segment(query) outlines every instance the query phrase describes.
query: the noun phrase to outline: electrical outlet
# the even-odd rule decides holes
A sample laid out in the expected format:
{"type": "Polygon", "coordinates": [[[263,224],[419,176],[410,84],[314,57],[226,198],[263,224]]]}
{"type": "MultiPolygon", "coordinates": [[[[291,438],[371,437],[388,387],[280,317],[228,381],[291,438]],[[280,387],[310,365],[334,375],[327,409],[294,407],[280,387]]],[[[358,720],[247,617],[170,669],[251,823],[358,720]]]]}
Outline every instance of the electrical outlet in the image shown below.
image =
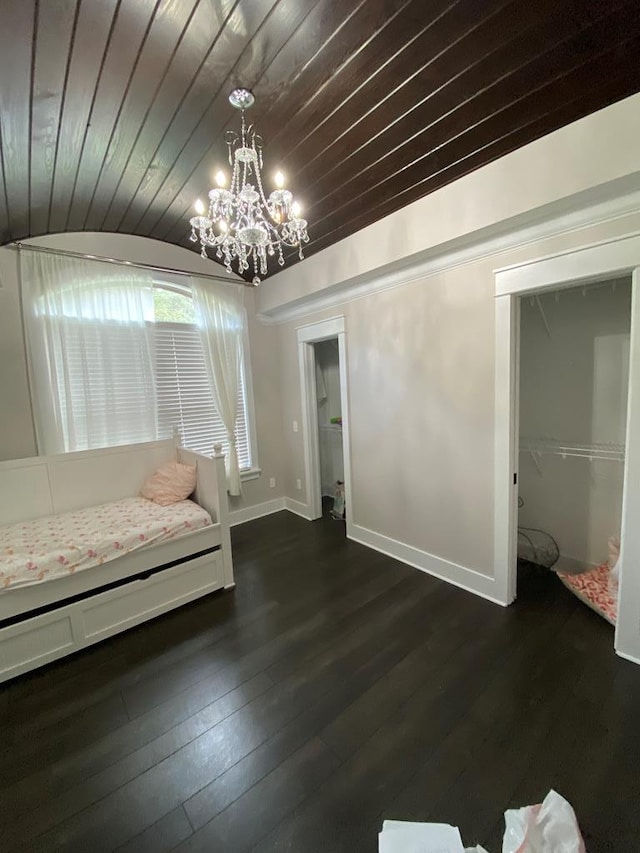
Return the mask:
{"type": "Polygon", "coordinates": [[[293,432],[296,433],[298,432],[299,428],[297,420],[294,420],[293,423],[293,432]]]}
{"type": "Polygon", "coordinates": [[[297,490],[301,490],[302,488],[302,484],[301,479],[296,479],[296,488],[297,490]]]}
{"type": "Polygon", "coordinates": [[[269,487],[271,488],[275,488],[276,484],[276,479],[273,477],[271,477],[269,481],[269,487]]]}

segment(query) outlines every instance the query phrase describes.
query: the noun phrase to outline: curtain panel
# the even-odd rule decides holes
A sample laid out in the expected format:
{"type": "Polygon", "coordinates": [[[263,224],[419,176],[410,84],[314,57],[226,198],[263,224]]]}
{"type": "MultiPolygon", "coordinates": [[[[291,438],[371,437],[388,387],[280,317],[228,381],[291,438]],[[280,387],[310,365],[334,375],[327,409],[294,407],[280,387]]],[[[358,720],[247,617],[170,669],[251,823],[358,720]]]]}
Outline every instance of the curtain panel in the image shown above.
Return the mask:
{"type": "Polygon", "coordinates": [[[47,454],[153,440],[157,434],[155,386],[152,354],[146,321],[153,318],[152,275],[146,270],[29,251],[21,249],[23,299],[30,380],[39,454],[47,454]]]}
{"type": "Polygon", "coordinates": [[[241,359],[245,325],[244,286],[218,283],[214,281],[192,277],[191,282],[197,325],[200,335],[207,368],[211,382],[215,406],[227,430],[229,450],[226,460],[229,494],[236,495],[241,494],[241,487],[236,438],[236,422],[241,376],[241,359]]]}

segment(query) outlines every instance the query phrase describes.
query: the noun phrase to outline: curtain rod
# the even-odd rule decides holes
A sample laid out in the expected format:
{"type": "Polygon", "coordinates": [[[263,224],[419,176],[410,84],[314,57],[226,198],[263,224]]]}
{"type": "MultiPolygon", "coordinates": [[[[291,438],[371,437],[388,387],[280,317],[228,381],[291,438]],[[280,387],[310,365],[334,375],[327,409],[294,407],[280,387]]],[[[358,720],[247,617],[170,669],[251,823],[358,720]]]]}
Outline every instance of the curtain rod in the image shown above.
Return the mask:
{"type": "Polygon", "coordinates": [[[225,284],[241,284],[254,287],[243,280],[232,280],[219,276],[203,273],[191,273],[174,268],[134,262],[120,259],[111,258],[84,253],[75,252],[68,250],[61,250],[18,242],[13,242],[1,247],[21,251],[30,251],[90,260],[119,265],[137,267],[156,272],[189,277],[193,276],[213,280],[225,284]]]}

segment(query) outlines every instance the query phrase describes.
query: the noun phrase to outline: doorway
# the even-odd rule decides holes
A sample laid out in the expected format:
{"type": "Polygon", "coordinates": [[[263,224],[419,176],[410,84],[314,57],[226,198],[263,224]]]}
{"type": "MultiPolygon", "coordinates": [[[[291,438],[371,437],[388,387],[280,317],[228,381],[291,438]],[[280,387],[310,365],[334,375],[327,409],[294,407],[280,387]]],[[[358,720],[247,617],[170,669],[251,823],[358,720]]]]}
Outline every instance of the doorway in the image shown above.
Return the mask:
{"type": "Polygon", "coordinates": [[[558,578],[573,592],[588,602],[615,623],[617,572],[609,573],[617,564],[621,523],[629,374],[629,353],[631,306],[631,280],[629,276],[607,281],[519,296],[519,376],[516,396],[519,426],[517,550],[519,592],[525,582],[541,590],[556,590],[558,578]]]}
{"type": "Polygon", "coordinates": [[[346,336],[344,317],[335,318],[301,327],[297,331],[301,388],[307,518],[311,520],[322,518],[323,514],[345,524],[347,537],[353,517],[351,491],[348,404],[346,336]]]}
{"type": "Polygon", "coordinates": [[[319,460],[321,495],[323,517],[332,518],[337,521],[344,520],[345,515],[344,482],[344,458],[342,432],[342,407],[339,364],[339,346],[337,337],[314,343],[316,370],[316,390],[319,448],[319,460]]]}
{"type": "Polygon", "coordinates": [[[640,514],[640,301],[638,297],[640,278],[640,234],[496,271],[495,317],[496,321],[495,430],[495,575],[496,593],[506,605],[516,598],[520,436],[520,414],[518,395],[520,384],[520,331],[521,297],[533,297],[577,286],[581,287],[631,276],[631,323],[629,347],[628,402],[625,427],[620,545],[620,584],[615,641],[615,649],[619,655],[640,664],[640,526],[636,523],[640,514]]]}

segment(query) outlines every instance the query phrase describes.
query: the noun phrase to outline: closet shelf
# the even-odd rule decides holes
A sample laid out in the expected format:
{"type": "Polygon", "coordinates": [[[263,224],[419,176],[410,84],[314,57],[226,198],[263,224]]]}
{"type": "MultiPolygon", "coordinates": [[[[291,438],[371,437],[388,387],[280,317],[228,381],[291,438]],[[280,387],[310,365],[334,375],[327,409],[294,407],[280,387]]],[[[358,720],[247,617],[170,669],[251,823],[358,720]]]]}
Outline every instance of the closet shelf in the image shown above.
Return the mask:
{"type": "Polygon", "coordinates": [[[576,457],[587,458],[592,460],[599,459],[624,462],[625,456],[625,450],[624,445],[612,443],[575,443],[561,442],[555,439],[534,439],[522,438],[520,444],[520,452],[530,452],[535,459],[544,454],[559,455],[563,457],[576,457]]]}

